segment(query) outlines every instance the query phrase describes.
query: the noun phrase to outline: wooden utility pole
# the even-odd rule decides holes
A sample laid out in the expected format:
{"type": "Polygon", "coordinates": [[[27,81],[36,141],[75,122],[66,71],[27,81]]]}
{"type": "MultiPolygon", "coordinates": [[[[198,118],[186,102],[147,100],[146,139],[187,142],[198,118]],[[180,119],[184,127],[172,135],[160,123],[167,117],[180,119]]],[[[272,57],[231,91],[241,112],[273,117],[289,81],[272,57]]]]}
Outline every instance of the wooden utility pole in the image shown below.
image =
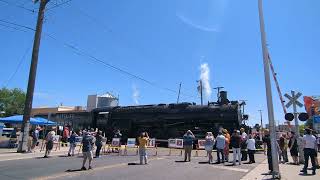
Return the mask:
{"type": "MultiPolygon", "coordinates": [[[[34,39],[33,47],[31,64],[30,68],[28,84],[26,97],[24,111],[22,129],[21,127],[21,132],[20,136],[23,138],[19,138],[18,147],[18,152],[26,152],[27,150],[27,145],[29,133],[29,129],[31,112],[33,99],[34,90],[36,77],[37,68],[39,51],[41,35],[44,16],[45,7],[49,0],[40,0],[40,7],[38,12],[38,16],[35,34],[34,39]]],[[[34,2],[36,3],[38,0],[34,2]]]]}
{"type": "Polygon", "coordinates": [[[177,100],[177,105],[179,102],[181,89],[181,82],[179,85],[178,97],[177,100]]]}
{"type": "Polygon", "coordinates": [[[200,89],[201,101],[201,105],[203,105],[203,89],[202,80],[200,80],[200,89]]]}

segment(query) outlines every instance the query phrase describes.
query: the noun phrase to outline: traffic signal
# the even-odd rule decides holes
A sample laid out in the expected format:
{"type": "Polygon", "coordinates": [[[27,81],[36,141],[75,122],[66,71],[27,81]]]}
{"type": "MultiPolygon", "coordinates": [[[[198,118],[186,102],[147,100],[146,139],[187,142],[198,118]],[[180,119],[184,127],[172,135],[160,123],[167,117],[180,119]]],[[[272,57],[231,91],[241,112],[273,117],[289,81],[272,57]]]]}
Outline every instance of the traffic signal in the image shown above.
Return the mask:
{"type": "Polygon", "coordinates": [[[291,121],[295,118],[294,117],[293,113],[286,113],[285,115],[285,119],[288,121],[291,121]]]}
{"type": "Polygon", "coordinates": [[[309,119],[309,115],[306,113],[300,113],[298,117],[300,121],[305,121],[309,119]]]}

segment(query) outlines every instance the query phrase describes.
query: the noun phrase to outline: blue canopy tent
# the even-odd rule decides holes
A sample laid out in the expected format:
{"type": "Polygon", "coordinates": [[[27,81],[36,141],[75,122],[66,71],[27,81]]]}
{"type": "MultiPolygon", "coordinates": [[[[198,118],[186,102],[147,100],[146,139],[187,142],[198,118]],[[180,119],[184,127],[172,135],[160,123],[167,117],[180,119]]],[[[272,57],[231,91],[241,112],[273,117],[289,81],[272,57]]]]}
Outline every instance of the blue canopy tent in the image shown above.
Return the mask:
{"type": "Polygon", "coordinates": [[[41,117],[37,117],[33,118],[35,119],[40,122],[39,123],[38,125],[42,125],[53,126],[57,125],[57,123],[41,117]]]}
{"type": "MultiPolygon", "coordinates": [[[[23,122],[23,115],[16,115],[14,116],[7,117],[3,118],[0,118],[0,122],[4,123],[19,124],[23,122]]],[[[30,117],[30,124],[35,125],[56,125],[56,123],[52,121],[42,118],[36,117],[38,118],[34,118],[30,117]]]]}

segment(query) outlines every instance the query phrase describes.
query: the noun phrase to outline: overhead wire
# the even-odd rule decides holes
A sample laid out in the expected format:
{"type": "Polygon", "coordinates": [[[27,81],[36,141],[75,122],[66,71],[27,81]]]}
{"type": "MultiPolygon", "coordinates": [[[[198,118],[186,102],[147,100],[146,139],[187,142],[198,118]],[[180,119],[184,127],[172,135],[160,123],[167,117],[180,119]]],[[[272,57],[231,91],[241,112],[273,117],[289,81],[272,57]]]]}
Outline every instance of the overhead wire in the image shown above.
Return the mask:
{"type": "Polygon", "coordinates": [[[30,12],[35,13],[35,9],[30,9],[25,7],[21,5],[20,5],[10,2],[4,0],[0,0],[0,2],[2,2],[9,5],[14,6],[18,8],[23,9],[30,12]]]}
{"type": "MultiPolygon", "coordinates": [[[[71,51],[80,56],[84,56],[89,57],[92,61],[97,62],[107,67],[115,70],[123,74],[125,74],[133,78],[137,79],[146,83],[157,88],[165,90],[173,93],[178,94],[178,91],[165,87],[158,86],[157,84],[146,79],[140,76],[134,74],[130,72],[118,67],[104,61],[78,48],[71,44],[61,41],[51,34],[47,33],[44,32],[43,34],[48,37],[58,42],[63,44],[64,46],[69,48],[73,50],[71,51]]],[[[13,22],[11,22],[4,20],[0,19],[0,22],[2,22],[20,27],[33,31],[35,31],[35,29],[27,26],[18,24],[13,22]]],[[[197,98],[194,96],[183,93],[180,93],[181,95],[186,96],[192,98],[197,98]]]]}
{"type": "Polygon", "coordinates": [[[59,3],[56,4],[51,7],[47,8],[46,11],[49,11],[55,8],[59,7],[72,1],[73,0],[66,0],[66,1],[59,3]]]}
{"type": "MultiPolygon", "coordinates": [[[[81,14],[89,19],[93,22],[97,24],[99,26],[105,31],[111,33],[113,32],[111,28],[107,26],[103,23],[101,22],[96,18],[83,10],[79,8],[73,8],[75,9],[81,14]]],[[[173,90],[171,89],[167,89],[168,91],[172,91],[173,93],[173,91],[178,94],[178,91],[173,90]]],[[[196,98],[198,97],[187,95],[194,98],[196,98]]],[[[116,36],[121,40],[121,36],[119,37],[120,36],[116,36]]],[[[179,93],[182,94],[187,94],[185,93],[179,93]]],[[[134,49],[131,47],[130,47],[130,48],[134,49]]]]}
{"type": "Polygon", "coordinates": [[[8,83],[9,85],[11,81],[19,70],[23,62],[23,61],[25,58],[27,54],[31,49],[31,46],[27,48],[20,60],[15,70],[11,75],[8,80],[4,83],[3,83],[2,87],[7,87],[8,85],[8,83]]]}

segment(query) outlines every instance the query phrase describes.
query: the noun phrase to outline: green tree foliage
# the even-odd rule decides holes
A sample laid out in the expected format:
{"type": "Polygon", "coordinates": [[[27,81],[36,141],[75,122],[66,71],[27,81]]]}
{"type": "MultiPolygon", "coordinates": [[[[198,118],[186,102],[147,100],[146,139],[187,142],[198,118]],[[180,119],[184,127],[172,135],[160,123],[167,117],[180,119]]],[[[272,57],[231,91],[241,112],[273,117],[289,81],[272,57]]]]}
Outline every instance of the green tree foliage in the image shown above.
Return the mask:
{"type": "Polygon", "coordinates": [[[10,116],[14,115],[23,114],[25,100],[26,94],[23,90],[17,88],[11,89],[3,88],[1,89],[0,90],[0,111],[5,113],[1,113],[0,115],[3,116],[10,116]]]}

